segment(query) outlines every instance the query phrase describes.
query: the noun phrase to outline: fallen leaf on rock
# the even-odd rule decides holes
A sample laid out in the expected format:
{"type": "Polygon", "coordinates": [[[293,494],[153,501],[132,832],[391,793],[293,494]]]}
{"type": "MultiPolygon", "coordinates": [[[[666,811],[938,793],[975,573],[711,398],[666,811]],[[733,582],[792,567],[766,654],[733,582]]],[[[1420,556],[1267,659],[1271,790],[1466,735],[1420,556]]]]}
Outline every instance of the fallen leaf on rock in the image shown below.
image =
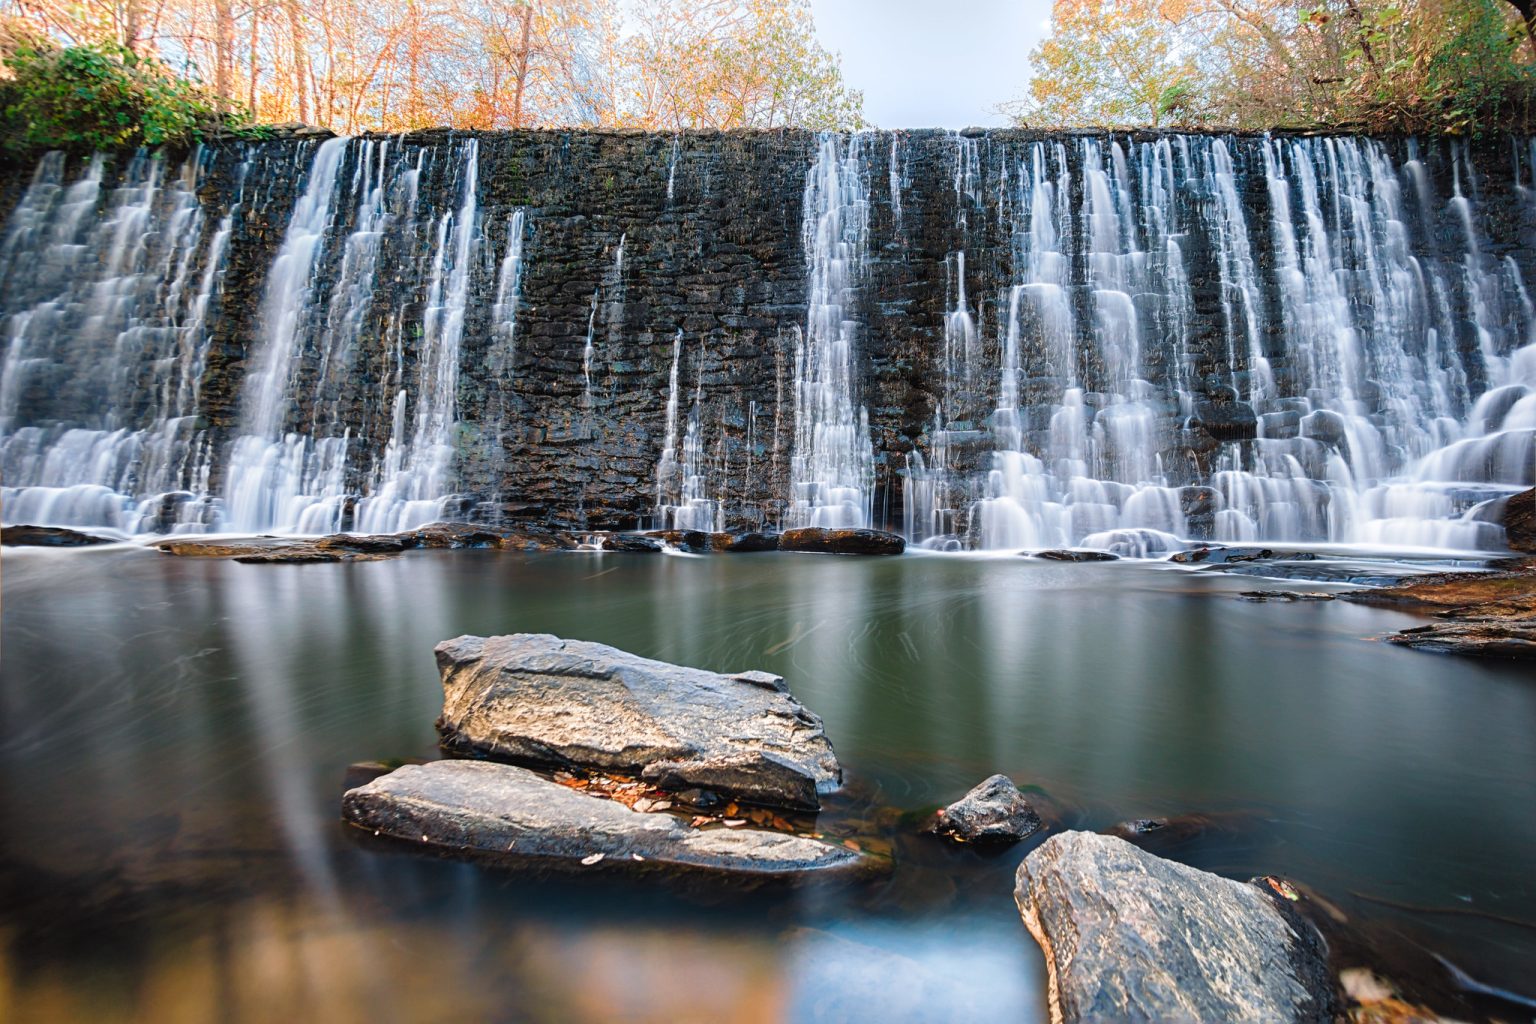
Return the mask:
{"type": "Polygon", "coordinates": [[[696,815],[691,819],[690,824],[693,828],[698,828],[704,825],[715,821],[716,819],[703,815],[696,815]]]}
{"type": "Polygon", "coordinates": [[[601,851],[583,858],[580,863],[585,866],[590,866],[596,864],[604,859],[606,854],[601,851]]]}
{"type": "Polygon", "coordinates": [[[843,846],[855,852],[861,852],[861,848],[858,843],[850,839],[845,839],[842,843],[843,846]]]}
{"type": "Polygon", "coordinates": [[[724,826],[733,828],[744,826],[748,822],[744,819],[728,819],[723,821],[724,826]]]}

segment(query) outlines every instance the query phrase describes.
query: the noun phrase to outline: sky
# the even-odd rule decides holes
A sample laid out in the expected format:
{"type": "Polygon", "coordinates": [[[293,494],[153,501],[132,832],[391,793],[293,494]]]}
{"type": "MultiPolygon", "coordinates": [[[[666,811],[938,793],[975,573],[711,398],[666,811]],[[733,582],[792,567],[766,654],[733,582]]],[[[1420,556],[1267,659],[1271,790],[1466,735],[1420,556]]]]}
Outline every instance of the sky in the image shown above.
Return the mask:
{"type": "Polygon", "coordinates": [[[1029,75],[1027,55],[1049,32],[1050,0],[811,0],[819,40],[829,50],[841,53],[846,83],[864,92],[866,119],[883,128],[998,126],[1007,123],[993,108],[1024,94],[1029,75]]]}

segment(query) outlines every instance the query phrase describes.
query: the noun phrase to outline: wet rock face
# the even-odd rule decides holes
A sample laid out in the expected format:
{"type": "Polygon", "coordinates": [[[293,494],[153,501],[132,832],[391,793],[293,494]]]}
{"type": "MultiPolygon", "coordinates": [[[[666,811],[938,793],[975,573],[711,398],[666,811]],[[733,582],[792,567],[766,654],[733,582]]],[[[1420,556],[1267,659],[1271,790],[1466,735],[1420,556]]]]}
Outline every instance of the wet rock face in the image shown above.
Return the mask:
{"type": "Polygon", "coordinates": [[[446,696],[438,726],[445,748],[492,758],[625,772],[674,788],[701,786],[750,802],[789,808],[818,809],[819,795],[839,786],[842,772],[819,719],[791,696],[781,677],[757,671],[726,675],[649,660],[603,645],[538,634],[489,637],[464,636],[439,644],[435,650],[446,696]]]}
{"type": "Polygon", "coordinates": [[[1503,519],[1508,547],[1515,551],[1536,553],[1536,489],[1530,489],[1510,497],[1505,504],[1503,519]]]}
{"type": "Polygon", "coordinates": [[[577,792],[522,768],[488,762],[451,760],[402,767],[348,791],[343,798],[343,818],[356,827],[447,854],[499,863],[537,862],[573,870],[636,871],[657,870],[736,876],[750,879],[856,877],[879,873],[875,859],[848,849],[794,835],[748,828],[698,830],[677,816],[635,811],[618,802],[577,792]]]}
{"type": "Polygon", "coordinates": [[[1225,1021],[1324,1022],[1333,1020],[1334,992],[1320,943],[1300,917],[1284,911],[1257,886],[1227,879],[1153,856],[1116,837],[1073,831],[1054,836],[1028,856],[1018,869],[1015,898],[1025,922],[1046,955],[1052,1021],[1225,1021]]]}
{"type": "Polygon", "coordinates": [[[788,530],[779,535],[778,550],[859,555],[900,555],[905,550],[905,540],[898,535],[871,529],[828,529],[812,527],[788,530]]]}
{"type": "Polygon", "coordinates": [[[977,785],[962,798],[939,811],[930,827],[931,831],[960,841],[999,844],[1019,841],[1037,831],[1042,825],[1040,817],[1013,782],[1005,775],[997,774],[977,785]]]}

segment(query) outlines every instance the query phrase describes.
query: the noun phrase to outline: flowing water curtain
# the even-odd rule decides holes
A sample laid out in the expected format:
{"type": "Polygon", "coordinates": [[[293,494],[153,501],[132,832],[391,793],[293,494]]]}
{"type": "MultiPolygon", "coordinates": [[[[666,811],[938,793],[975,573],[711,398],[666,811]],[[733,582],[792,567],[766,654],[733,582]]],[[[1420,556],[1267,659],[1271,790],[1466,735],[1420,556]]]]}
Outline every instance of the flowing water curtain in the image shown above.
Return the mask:
{"type": "Polygon", "coordinates": [[[801,235],[807,266],[807,322],[794,354],[795,425],[791,464],[791,494],[785,525],[836,528],[868,526],[871,522],[874,481],[874,458],[867,413],[855,396],[859,371],[859,322],[854,319],[867,255],[869,210],[868,179],[863,136],[821,135],[804,190],[801,235]]]}
{"type": "Polygon", "coordinates": [[[383,141],[332,139],[317,146],[304,192],[297,202],[264,288],[254,370],[243,386],[242,435],[231,446],[225,494],[225,527],[238,530],[293,530],[310,534],[348,528],[371,532],[407,529],[439,518],[442,499],[451,491],[461,347],[482,226],[478,213],[478,141],[409,150],[383,141]],[[360,435],[359,407],[388,411],[389,434],[376,450],[360,435]],[[446,187],[446,208],[422,221],[422,191],[427,178],[446,187]],[[389,254],[406,264],[389,295],[377,295],[380,263],[389,254]],[[375,394],[370,395],[357,363],[364,351],[382,366],[375,394]],[[404,297],[420,294],[420,322],[406,320],[404,297]],[[390,315],[381,337],[377,317],[382,300],[390,315]],[[407,271],[425,266],[420,280],[407,271]]]}
{"type": "Polygon", "coordinates": [[[209,309],[220,287],[231,220],[211,217],[196,197],[207,154],[199,150],[178,166],[156,153],[128,156],[120,170],[105,156],[92,157],[72,181],[62,153],[44,157],[10,218],[0,255],[0,289],[4,295],[5,358],[0,373],[0,455],[6,520],[120,528],[128,532],[198,527],[211,513],[196,494],[205,489],[209,452],[197,423],[209,336],[209,309]]]}

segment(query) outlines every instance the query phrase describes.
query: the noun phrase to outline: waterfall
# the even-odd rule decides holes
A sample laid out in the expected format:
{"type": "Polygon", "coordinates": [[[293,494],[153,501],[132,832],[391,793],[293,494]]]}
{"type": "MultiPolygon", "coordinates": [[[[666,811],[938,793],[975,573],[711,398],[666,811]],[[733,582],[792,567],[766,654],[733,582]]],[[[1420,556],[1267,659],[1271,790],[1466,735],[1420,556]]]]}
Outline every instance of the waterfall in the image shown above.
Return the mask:
{"type": "Polygon", "coordinates": [[[63,154],[45,156],[11,216],[0,252],[5,353],[0,375],[0,464],[5,521],[112,527],[127,532],[197,528],[210,514],[200,495],[204,489],[205,439],[195,418],[209,341],[209,310],[219,290],[231,225],[227,215],[212,225],[196,194],[204,156],[199,151],[175,169],[161,156],[140,154],[129,159],[116,187],[105,186],[106,159],[95,157],[76,180],[67,184],[63,154]]]}
{"type": "MultiPolygon", "coordinates": [[[[403,430],[405,418],[397,413],[381,466],[356,504],[356,528],[364,532],[391,532],[410,529],[438,519],[441,500],[450,490],[461,351],[470,291],[471,272],[481,231],[478,214],[478,142],[472,139],[462,145],[457,159],[461,201],[458,209],[443,216],[438,222],[418,359],[413,420],[408,437],[403,430]]],[[[397,410],[403,408],[408,393],[404,388],[397,395],[397,410]]]]}
{"type": "Polygon", "coordinates": [[[1502,499],[1536,483],[1536,314],[1522,234],[1536,216],[1531,140],[1512,140],[1506,155],[1453,140],[1030,133],[822,134],[808,155],[797,137],[765,135],[742,148],[700,137],[685,154],[699,190],[677,187],[684,140],[610,137],[563,149],[537,137],[459,134],[218,144],[189,155],[45,156],[0,229],[0,468],[4,519],[135,532],[398,530],[445,516],[563,518],[591,506],[613,521],[715,530],[732,523],[902,527],[913,543],[937,549],[1086,546],[1150,556],[1192,543],[1266,541],[1497,550],[1502,499]],[[799,194],[800,250],[779,211],[799,194]],[[580,169],[601,171],[604,189],[570,187],[580,169]],[[749,174],[738,200],[711,184],[749,174]],[[639,160],[646,173],[607,176],[618,160],[639,160]]]}
{"type": "Polygon", "coordinates": [[[859,323],[851,318],[866,255],[869,209],[867,174],[860,135],[844,138],[830,133],[822,136],[804,190],[801,236],[807,264],[807,321],[794,352],[795,421],[791,468],[791,496],[786,525],[837,528],[866,526],[871,522],[874,479],[874,458],[866,412],[855,400],[859,323]]]}

